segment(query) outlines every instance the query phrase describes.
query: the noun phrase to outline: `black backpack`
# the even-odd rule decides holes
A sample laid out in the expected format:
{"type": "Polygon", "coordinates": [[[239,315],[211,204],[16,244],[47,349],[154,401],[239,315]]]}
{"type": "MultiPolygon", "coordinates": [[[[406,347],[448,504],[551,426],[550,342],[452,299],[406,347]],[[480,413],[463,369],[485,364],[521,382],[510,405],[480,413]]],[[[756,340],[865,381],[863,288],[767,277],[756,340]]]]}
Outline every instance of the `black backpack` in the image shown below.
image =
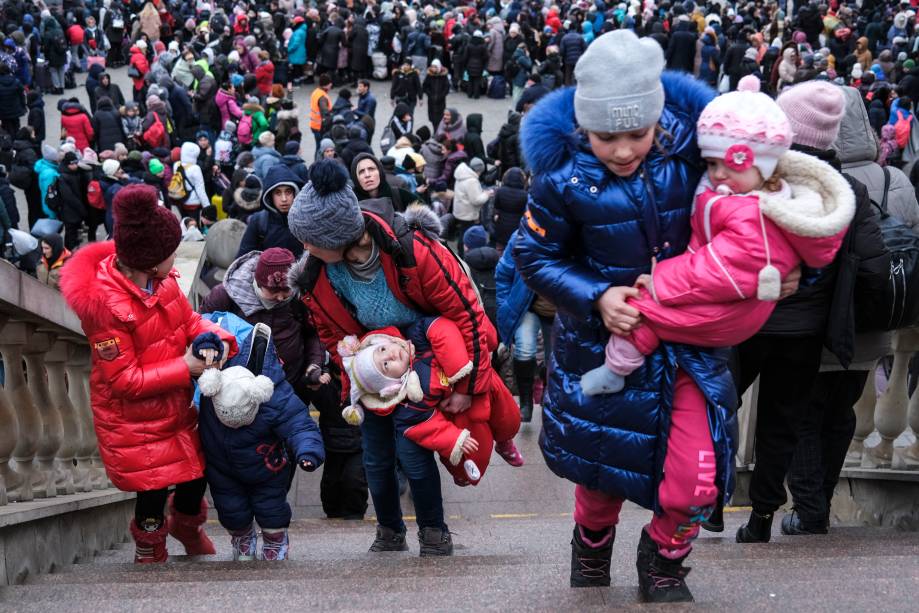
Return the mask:
{"type": "Polygon", "coordinates": [[[887,212],[887,204],[890,181],[889,169],[884,167],[884,196],[881,204],[871,203],[881,212],[878,222],[886,249],[890,255],[889,279],[882,295],[866,296],[856,290],[856,306],[855,311],[856,329],[860,331],[895,330],[916,325],[919,321],[919,235],[916,234],[898,218],[887,212]]]}
{"type": "Polygon", "coordinates": [[[45,196],[45,203],[49,210],[58,215],[61,213],[63,206],[63,196],[60,187],[60,176],[58,176],[49,186],[45,196]]]}

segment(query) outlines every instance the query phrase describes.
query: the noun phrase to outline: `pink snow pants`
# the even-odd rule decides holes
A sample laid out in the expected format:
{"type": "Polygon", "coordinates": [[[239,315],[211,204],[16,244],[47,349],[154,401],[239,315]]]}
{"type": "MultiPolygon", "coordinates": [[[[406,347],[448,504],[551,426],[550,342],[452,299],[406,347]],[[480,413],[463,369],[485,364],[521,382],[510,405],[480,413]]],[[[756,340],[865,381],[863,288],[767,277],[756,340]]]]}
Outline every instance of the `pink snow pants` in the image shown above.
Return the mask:
{"type": "MultiPolygon", "coordinates": [[[[699,526],[710,514],[717,499],[715,456],[708,421],[705,398],[693,381],[680,369],[675,385],[671,424],[664,466],[664,474],[659,485],[658,495],[661,515],[655,514],[646,529],[657,544],[662,555],[674,559],[687,554],[699,532],[699,526]]],[[[617,523],[623,500],[578,484],[575,490],[575,522],[590,530],[599,531],[617,523]]]]}

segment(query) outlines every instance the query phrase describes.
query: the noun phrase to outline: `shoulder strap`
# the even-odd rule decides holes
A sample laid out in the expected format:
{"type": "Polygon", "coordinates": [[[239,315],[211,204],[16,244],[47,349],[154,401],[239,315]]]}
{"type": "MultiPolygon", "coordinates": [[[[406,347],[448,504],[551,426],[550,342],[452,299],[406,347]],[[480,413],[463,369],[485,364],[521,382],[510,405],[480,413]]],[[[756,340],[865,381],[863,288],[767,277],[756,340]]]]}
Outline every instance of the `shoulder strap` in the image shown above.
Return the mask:
{"type": "Polygon", "coordinates": [[[885,165],[882,169],[884,177],[884,189],[881,207],[884,213],[888,212],[887,211],[888,197],[890,185],[890,180],[891,182],[889,167],[888,169],[885,165]]]}

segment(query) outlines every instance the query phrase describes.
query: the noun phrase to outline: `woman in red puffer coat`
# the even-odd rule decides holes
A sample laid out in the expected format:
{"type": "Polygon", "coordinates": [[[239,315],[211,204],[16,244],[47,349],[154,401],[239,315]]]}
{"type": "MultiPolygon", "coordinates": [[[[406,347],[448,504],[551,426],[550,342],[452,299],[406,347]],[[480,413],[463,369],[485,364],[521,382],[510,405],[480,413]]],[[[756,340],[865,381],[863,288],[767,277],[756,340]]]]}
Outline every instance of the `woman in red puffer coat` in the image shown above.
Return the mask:
{"type": "Polygon", "coordinates": [[[130,49],[129,74],[132,68],[135,70],[138,76],[131,76],[133,85],[133,100],[141,105],[145,100],[147,87],[145,81],[145,76],[149,72],[150,68],[149,62],[145,54],[147,49],[147,44],[145,40],[139,38],[130,49]]]}
{"type": "Polygon", "coordinates": [[[223,358],[237,351],[234,336],[199,318],[180,290],[172,267],[181,237],[179,222],[169,210],[158,206],[156,189],[142,184],[123,187],[114,200],[114,241],[90,244],[75,253],[61,272],[60,290],[80,319],[92,350],[91,401],[100,454],[110,480],[121,490],[137,492],[134,520],[129,527],[136,544],[135,563],[163,562],[167,559],[166,538],[169,533],[182,542],[189,555],[214,554],[214,547],[201,528],[207,517],[203,454],[197,432],[197,413],[192,404],[192,377],[200,374],[208,364],[218,365],[214,355],[195,357],[187,349],[196,335],[211,329],[224,339],[223,358]],[[169,497],[169,516],[164,512],[170,485],[176,485],[174,497],[169,497]]]}

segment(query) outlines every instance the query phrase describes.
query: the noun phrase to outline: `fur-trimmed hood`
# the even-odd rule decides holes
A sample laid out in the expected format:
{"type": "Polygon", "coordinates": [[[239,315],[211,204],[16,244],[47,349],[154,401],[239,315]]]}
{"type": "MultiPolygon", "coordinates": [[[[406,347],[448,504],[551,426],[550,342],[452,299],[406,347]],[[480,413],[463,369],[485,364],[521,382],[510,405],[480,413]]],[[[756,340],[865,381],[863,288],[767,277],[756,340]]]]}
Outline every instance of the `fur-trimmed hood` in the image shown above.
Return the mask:
{"type": "MultiPolygon", "coordinates": [[[[521,150],[528,166],[534,174],[549,172],[560,167],[579,150],[585,147],[584,135],[579,133],[574,111],[574,87],[567,87],[544,96],[527,114],[520,128],[520,140],[521,150]]],[[[667,71],[661,77],[665,95],[665,107],[659,122],[663,130],[674,133],[667,129],[687,116],[697,117],[701,111],[715,96],[715,92],[705,84],[689,75],[667,71]]],[[[668,146],[668,154],[678,155],[683,152],[668,146]]],[[[695,145],[693,137],[692,142],[678,144],[679,148],[695,145]]]]}
{"type": "Polygon", "coordinates": [[[805,263],[813,262],[813,249],[816,242],[807,239],[830,237],[840,234],[848,228],[855,213],[855,196],[845,178],[826,163],[812,156],[796,151],[788,151],[780,158],[776,171],[791,187],[791,197],[780,196],[767,192],[758,192],[762,213],[781,228],[805,263]]]}
{"type": "Polygon", "coordinates": [[[297,112],[296,108],[291,110],[279,110],[276,116],[279,121],[284,120],[297,120],[298,118],[297,112]]]}
{"type": "Polygon", "coordinates": [[[403,216],[407,224],[414,229],[422,231],[428,236],[436,240],[439,239],[442,229],[442,225],[440,219],[434,211],[426,206],[418,204],[414,204],[409,206],[403,214],[403,216]]]}

